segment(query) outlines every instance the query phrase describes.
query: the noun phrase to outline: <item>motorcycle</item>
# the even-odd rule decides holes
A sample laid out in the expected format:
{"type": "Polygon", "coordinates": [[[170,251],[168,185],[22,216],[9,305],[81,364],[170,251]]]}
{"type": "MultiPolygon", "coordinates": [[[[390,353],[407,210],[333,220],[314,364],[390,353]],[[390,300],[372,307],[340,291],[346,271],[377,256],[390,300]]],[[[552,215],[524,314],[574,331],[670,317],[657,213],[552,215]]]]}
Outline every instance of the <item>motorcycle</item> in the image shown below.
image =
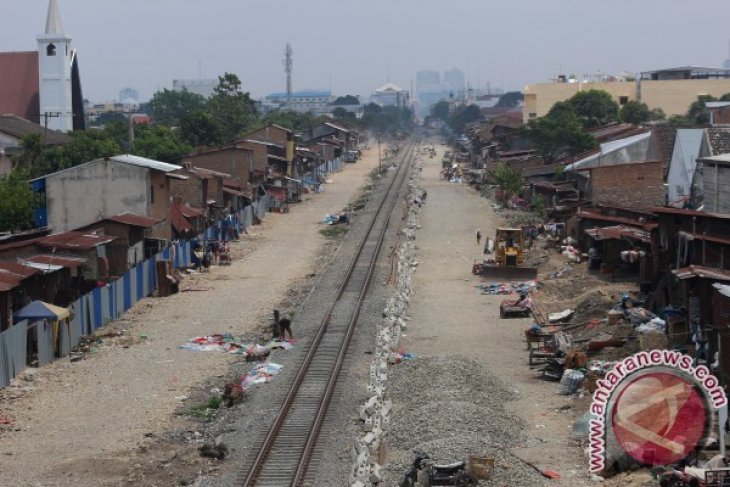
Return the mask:
{"type": "Polygon", "coordinates": [[[445,465],[436,464],[427,454],[419,452],[415,452],[416,454],[413,462],[400,484],[400,487],[419,487],[442,486],[452,486],[465,487],[477,485],[479,483],[474,476],[467,472],[466,461],[460,461],[445,465]]]}

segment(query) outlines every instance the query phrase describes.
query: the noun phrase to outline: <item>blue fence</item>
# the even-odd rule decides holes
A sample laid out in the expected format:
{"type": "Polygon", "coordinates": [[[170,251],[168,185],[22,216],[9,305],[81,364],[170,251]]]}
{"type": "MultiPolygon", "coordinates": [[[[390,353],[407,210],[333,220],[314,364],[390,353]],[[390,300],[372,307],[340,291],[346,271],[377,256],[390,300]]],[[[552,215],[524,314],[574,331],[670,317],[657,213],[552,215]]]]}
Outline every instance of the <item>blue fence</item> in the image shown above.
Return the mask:
{"type": "Polygon", "coordinates": [[[118,318],[140,300],[152,294],[157,288],[155,264],[160,259],[171,260],[175,268],[187,267],[191,265],[191,242],[179,242],[165,249],[155,256],[139,264],[117,280],[102,287],[98,287],[69,305],[72,315],[71,321],[55,325],[47,321],[39,321],[34,323],[20,322],[0,334],[0,388],[6,387],[9,381],[25,368],[28,360],[29,343],[35,344],[39,365],[47,364],[55,359],[54,336],[58,336],[58,355],[65,356],[79,343],[82,336],[89,335],[109,322],[118,318]]]}
{"type": "MultiPolygon", "coordinates": [[[[29,350],[36,348],[39,365],[50,363],[57,355],[66,356],[80,341],[81,337],[90,335],[111,321],[117,319],[143,298],[149,296],[157,289],[156,262],[160,260],[171,260],[175,268],[191,267],[192,247],[190,241],[175,243],[153,257],[140,263],[114,282],[97,288],[67,306],[73,312],[71,321],[55,325],[47,321],[31,323],[24,321],[16,324],[0,334],[0,390],[4,387],[27,366],[29,350]],[[58,337],[58,351],[54,346],[54,337],[58,337]]],[[[227,227],[233,224],[240,234],[253,224],[254,217],[262,219],[270,208],[271,200],[269,195],[265,195],[251,205],[239,211],[228,222],[218,222],[198,237],[210,240],[227,240],[227,227]]],[[[332,162],[333,166],[322,167],[323,171],[340,166],[332,162]]]]}

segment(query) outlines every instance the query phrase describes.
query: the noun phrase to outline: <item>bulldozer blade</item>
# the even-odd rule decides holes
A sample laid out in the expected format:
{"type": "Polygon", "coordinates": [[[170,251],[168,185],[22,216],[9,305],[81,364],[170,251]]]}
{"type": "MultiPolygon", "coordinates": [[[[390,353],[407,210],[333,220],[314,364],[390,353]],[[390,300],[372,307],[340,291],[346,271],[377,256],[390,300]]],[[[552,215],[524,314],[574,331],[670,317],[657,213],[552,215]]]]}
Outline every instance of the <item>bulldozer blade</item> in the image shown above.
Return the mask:
{"type": "Polygon", "coordinates": [[[488,266],[484,266],[480,275],[489,278],[497,278],[503,280],[526,280],[535,279],[537,276],[537,267],[510,267],[488,266]]]}

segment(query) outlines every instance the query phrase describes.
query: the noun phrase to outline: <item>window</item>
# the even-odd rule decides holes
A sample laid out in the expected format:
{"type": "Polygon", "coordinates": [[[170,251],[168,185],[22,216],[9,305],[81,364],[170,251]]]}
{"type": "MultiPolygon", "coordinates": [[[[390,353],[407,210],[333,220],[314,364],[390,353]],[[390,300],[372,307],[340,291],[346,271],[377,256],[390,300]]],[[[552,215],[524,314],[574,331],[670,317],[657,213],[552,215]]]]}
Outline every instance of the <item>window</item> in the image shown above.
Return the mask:
{"type": "Polygon", "coordinates": [[[619,99],[619,104],[622,106],[626,104],[629,100],[627,96],[620,96],[619,99]]]}
{"type": "Polygon", "coordinates": [[[537,113],[529,113],[529,117],[530,119],[537,118],[537,113]]]}
{"type": "Polygon", "coordinates": [[[56,54],[56,46],[53,44],[49,44],[46,49],[47,56],[55,56],[56,54]]]}
{"type": "Polygon", "coordinates": [[[154,185],[151,185],[150,188],[150,203],[153,204],[154,204],[154,185]]]}

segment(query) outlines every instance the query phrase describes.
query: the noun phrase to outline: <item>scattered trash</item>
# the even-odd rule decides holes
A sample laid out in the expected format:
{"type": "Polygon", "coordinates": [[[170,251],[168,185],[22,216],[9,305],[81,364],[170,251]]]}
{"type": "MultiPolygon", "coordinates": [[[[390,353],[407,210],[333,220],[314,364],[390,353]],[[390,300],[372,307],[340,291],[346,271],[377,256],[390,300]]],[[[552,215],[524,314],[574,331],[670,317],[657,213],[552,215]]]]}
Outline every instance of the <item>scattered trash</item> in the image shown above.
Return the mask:
{"type": "Polygon", "coordinates": [[[584,374],[577,370],[569,369],[565,369],[558,388],[558,394],[563,395],[571,395],[577,392],[584,378],[584,374]]]}
{"type": "Polygon", "coordinates": [[[558,312],[548,314],[548,318],[549,322],[554,323],[560,322],[568,320],[573,316],[574,310],[570,309],[565,309],[565,310],[558,312]]]}
{"type": "Polygon", "coordinates": [[[524,282],[518,282],[496,283],[496,282],[485,284],[480,284],[475,286],[482,291],[482,294],[489,295],[506,295],[514,293],[529,292],[536,288],[536,283],[533,281],[528,281],[524,282]]]}
{"type": "Polygon", "coordinates": [[[242,378],[241,383],[242,390],[246,391],[248,386],[249,387],[253,385],[267,383],[271,381],[271,378],[279,373],[283,366],[281,365],[269,362],[264,362],[255,366],[249,371],[247,375],[242,378]]]}

